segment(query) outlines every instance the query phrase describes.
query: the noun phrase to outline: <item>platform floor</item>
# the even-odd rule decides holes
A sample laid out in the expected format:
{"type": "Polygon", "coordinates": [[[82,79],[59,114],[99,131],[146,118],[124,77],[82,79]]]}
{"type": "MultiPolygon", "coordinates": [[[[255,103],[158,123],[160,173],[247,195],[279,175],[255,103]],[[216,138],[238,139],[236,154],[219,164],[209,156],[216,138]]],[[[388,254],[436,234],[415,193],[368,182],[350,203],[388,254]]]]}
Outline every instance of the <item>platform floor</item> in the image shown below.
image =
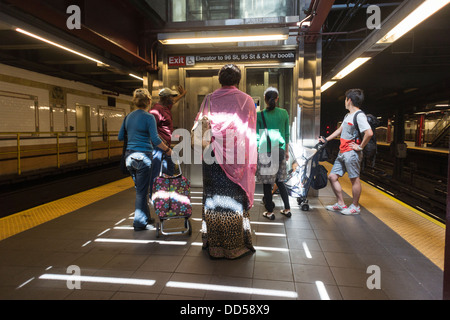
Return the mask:
{"type": "MultiPolygon", "coordinates": [[[[295,199],[291,199],[293,217],[289,219],[277,213],[275,222],[262,217],[261,191],[257,190],[255,207],[250,212],[256,253],[234,261],[222,260],[211,260],[201,248],[201,189],[192,189],[194,213],[192,218],[193,232],[191,237],[184,235],[156,237],[155,230],[136,232],[131,229],[134,206],[134,193],[131,178],[122,180],[32,209],[0,220],[0,300],[95,300],[108,299],[133,300],[321,300],[442,300],[444,228],[365,183],[361,203],[364,207],[360,215],[348,216],[326,211],[324,206],[334,203],[334,196],[329,186],[310,200],[311,210],[305,213],[299,209],[295,199]],[[80,287],[73,280],[73,269],[69,266],[76,266],[80,272],[80,287]],[[368,284],[376,284],[380,279],[380,288],[369,289],[368,284]]],[[[351,194],[348,178],[342,178],[344,191],[351,194]]],[[[277,196],[276,203],[279,209],[282,201],[277,196]]]]}

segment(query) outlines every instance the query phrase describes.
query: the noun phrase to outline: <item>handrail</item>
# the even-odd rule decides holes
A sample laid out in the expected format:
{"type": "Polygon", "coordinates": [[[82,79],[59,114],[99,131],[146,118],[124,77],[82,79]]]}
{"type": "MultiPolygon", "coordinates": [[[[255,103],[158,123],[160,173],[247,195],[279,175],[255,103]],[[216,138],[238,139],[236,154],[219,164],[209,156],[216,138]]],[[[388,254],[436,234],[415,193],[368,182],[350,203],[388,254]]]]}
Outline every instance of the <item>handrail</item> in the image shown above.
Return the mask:
{"type": "Polygon", "coordinates": [[[117,131],[103,132],[104,131],[89,132],[84,132],[74,131],[72,132],[0,132],[0,156],[11,155],[16,155],[12,158],[0,159],[0,162],[13,160],[17,160],[17,174],[21,175],[23,170],[22,165],[22,160],[28,158],[36,158],[46,156],[56,156],[56,167],[61,169],[61,160],[60,158],[62,154],[69,154],[74,152],[63,152],[66,150],[77,148],[76,154],[84,153],[86,157],[85,162],[89,163],[89,153],[96,151],[107,150],[107,158],[111,160],[111,149],[122,149],[123,143],[110,138],[119,136],[117,131]],[[24,149],[24,142],[32,140],[55,140],[54,143],[43,142],[41,148],[24,149]],[[106,147],[92,148],[92,143],[96,143],[101,141],[91,141],[96,138],[102,138],[101,142],[106,143],[106,147]],[[76,146],[63,146],[61,142],[68,139],[76,140],[76,146]],[[16,141],[15,147],[11,145],[7,146],[1,143],[7,141],[16,141]],[[15,151],[2,151],[3,148],[15,148],[15,151]],[[85,140],[83,145],[78,144],[81,139],[85,140]],[[31,153],[40,153],[36,155],[24,156],[31,153]],[[56,152],[50,154],[46,153],[52,151],[56,152]],[[113,145],[113,142],[117,142],[117,145],[113,145]]]}
{"type": "Polygon", "coordinates": [[[445,112],[445,115],[437,122],[433,128],[428,131],[427,136],[427,142],[431,142],[437,137],[438,137],[441,132],[445,129],[446,129],[450,122],[450,114],[449,112],[445,112]]]}

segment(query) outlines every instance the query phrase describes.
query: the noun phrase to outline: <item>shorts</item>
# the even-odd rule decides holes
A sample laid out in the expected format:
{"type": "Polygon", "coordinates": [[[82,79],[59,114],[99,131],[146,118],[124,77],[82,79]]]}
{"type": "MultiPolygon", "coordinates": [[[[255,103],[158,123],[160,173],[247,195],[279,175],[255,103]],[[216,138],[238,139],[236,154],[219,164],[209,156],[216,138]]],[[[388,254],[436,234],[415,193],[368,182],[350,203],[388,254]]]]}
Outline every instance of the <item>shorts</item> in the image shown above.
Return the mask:
{"type": "Polygon", "coordinates": [[[335,174],[341,177],[347,172],[350,179],[355,178],[359,178],[360,174],[361,165],[363,157],[363,152],[349,151],[344,153],[339,153],[336,159],[333,167],[331,173],[335,174]]]}

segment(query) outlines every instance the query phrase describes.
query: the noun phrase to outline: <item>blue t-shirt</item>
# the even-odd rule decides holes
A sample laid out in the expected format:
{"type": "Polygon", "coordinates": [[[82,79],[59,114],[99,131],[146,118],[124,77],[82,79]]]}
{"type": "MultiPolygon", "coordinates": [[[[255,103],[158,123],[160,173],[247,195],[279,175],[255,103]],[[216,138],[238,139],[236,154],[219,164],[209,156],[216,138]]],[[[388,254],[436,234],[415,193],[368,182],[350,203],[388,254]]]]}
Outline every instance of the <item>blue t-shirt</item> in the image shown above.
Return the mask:
{"type": "Polygon", "coordinates": [[[123,123],[118,136],[118,141],[124,141],[125,135],[125,128],[127,131],[128,141],[127,150],[146,152],[153,152],[153,147],[152,143],[156,146],[160,145],[162,142],[158,135],[156,122],[154,116],[142,109],[138,109],[128,115],[123,123]]]}

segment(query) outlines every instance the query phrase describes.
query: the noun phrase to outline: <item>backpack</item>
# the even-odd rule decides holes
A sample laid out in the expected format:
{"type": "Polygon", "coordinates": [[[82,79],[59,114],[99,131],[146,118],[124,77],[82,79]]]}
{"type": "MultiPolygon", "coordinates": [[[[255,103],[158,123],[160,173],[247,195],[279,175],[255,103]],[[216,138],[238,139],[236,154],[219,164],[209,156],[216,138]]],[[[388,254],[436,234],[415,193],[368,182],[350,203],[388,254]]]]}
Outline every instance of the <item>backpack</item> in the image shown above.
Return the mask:
{"type": "MultiPolygon", "coordinates": [[[[363,151],[363,154],[366,159],[372,160],[374,163],[377,150],[376,129],[379,125],[379,121],[374,115],[370,114],[369,114],[367,115],[366,115],[369,125],[370,125],[373,132],[374,133],[371,139],[366,146],[363,151]]],[[[360,141],[362,141],[364,136],[364,134],[360,132],[359,127],[357,122],[357,118],[358,114],[363,113],[364,115],[364,111],[359,111],[357,112],[356,112],[354,117],[353,122],[358,133],[360,141]]]]}
{"type": "Polygon", "coordinates": [[[311,187],[316,190],[318,190],[322,189],[326,187],[328,182],[328,172],[324,166],[322,165],[318,165],[315,171],[311,181],[311,187]]]}

